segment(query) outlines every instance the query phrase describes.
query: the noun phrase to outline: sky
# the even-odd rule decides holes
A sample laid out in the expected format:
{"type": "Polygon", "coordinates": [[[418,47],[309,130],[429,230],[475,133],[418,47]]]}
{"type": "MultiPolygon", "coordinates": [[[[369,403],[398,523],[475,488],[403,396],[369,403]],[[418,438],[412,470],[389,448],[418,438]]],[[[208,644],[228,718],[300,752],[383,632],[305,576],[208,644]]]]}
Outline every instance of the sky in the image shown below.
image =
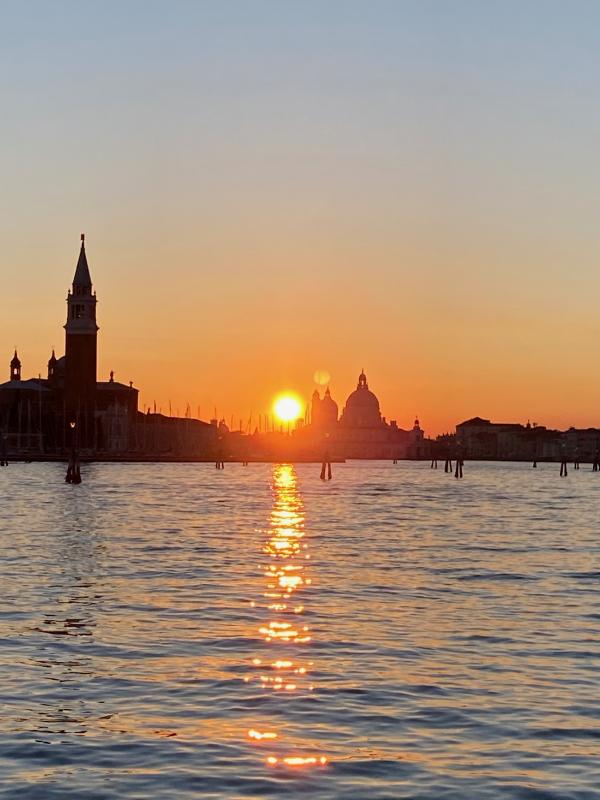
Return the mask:
{"type": "Polygon", "coordinates": [[[600,425],[600,374],[595,365],[600,337],[599,205],[600,77],[600,6],[593,2],[342,1],[192,1],[0,2],[0,267],[4,285],[0,337],[7,367],[16,344],[27,376],[44,374],[52,345],[64,353],[65,296],[74,271],[82,231],[99,303],[99,379],[133,380],[140,391],[140,404],[202,415],[248,420],[268,411],[275,394],[288,388],[310,398],[315,370],[330,372],[332,394],[342,407],[363,366],[385,416],[408,428],[417,414],[428,434],[441,433],[474,414],[502,421],[530,421],[557,427],[600,425]]]}

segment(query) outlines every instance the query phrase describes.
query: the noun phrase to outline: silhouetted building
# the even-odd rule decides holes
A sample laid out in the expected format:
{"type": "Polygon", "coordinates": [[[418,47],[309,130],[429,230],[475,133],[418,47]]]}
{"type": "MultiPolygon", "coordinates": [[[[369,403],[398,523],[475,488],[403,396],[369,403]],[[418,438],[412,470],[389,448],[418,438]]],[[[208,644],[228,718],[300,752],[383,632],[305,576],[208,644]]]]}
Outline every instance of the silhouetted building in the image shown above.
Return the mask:
{"type": "Polygon", "coordinates": [[[16,348],[14,354],[14,355],[10,363],[10,376],[9,381],[13,381],[17,382],[21,381],[21,362],[18,356],[16,348]]]}
{"type": "Polygon", "coordinates": [[[65,355],[57,358],[53,349],[47,364],[47,377],[23,380],[21,362],[16,351],[10,363],[10,380],[0,386],[0,430],[10,451],[28,454],[61,453],[73,446],[90,451],[126,451],[132,448],[138,393],[132,384],[126,385],[115,382],[112,373],[109,381],[97,382],[97,347],[96,296],[93,289],[82,233],[80,251],[71,288],[67,297],[67,317],[65,325],[65,355]]]}
{"type": "Polygon", "coordinates": [[[146,455],[167,460],[172,459],[176,460],[212,458],[217,449],[219,434],[215,426],[197,419],[172,417],[157,413],[137,413],[134,429],[135,429],[133,449],[140,457],[146,455]]]}
{"type": "Polygon", "coordinates": [[[456,425],[456,436],[467,457],[471,458],[494,459],[498,457],[499,449],[499,438],[501,434],[514,434],[524,430],[524,426],[517,423],[493,423],[489,420],[479,417],[475,417],[456,425]]]}
{"type": "Polygon", "coordinates": [[[577,459],[583,461],[593,461],[596,453],[600,451],[600,430],[595,428],[581,429],[570,428],[564,432],[529,423],[525,425],[517,423],[496,423],[480,417],[476,417],[457,425],[453,446],[458,443],[462,447],[466,458],[490,460],[558,460],[565,456],[569,459],[577,459]]]}
{"type": "Polygon", "coordinates": [[[365,373],[361,370],[356,388],[348,397],[342,413],[338,420],[338,407],[327,388],[322,400],[317,390],[313,393],[311,405],[311,422],[296,432],[296,438],[318,449],[326,449],[333,458],[376,459],[418,458],[428,456],[428,445],[417,419],[411,431],[400,429],[395,420],[388,422],[381,414],[379,400],[369,387],[365,373]]]}
{"type": "Polygon", "coordinates": [[[57,358],[53,349],[47,364],[47,376],[23,380],[21,362],[16,350],[10,364],[9,381],[0,385],[0,432],[8,454],[32,455],[62,455],[74,446],[83,451],[107,456],[197,458],[212,456],[218,433],[214,427],[198,420],[165,417],[161,414],[141,414],[138,410],[138,391],[130,381],[128,385],[116,381],[112,370],[108,381],[97,381],[97,343],[98,327],[96,317],[97,298],[93,288],[85,247],[85,238],[82,233],[80,250],[71,289],[67,296],[67,317],[65,325],[65,355],[57,358]]]}
{"type": "Polygon", "coordinates": [[[348,397],[340,421],[340,426],[346,429],[369,429],[376,430],[382,428],[382,420],[379,403],[375,394],[369,390],[367,379],[363,369],[359,375],[357,387],[348,397]]]}
{"type": "Polygon", "coordinates": [[[67,318],[65,326],[65,369],[64,396],[67,416],[77,421],[82,446],[93,447],[96,443],[95,421],[97,380],[97,350],[96,295],[92,291],[92,284],[85,249],[85,237],[82,233],[80,252],[72,285],[67,297],[67,318]]]}
{"type": "Polygon", "coordinates": [[[338,406],[331,396],[329,387],[328,386],[322,400],[317,389],[313,393],[311,407],[311,424],[318,430],[322,432],[329,432],[334,431],[338,423],[338,406]]]}

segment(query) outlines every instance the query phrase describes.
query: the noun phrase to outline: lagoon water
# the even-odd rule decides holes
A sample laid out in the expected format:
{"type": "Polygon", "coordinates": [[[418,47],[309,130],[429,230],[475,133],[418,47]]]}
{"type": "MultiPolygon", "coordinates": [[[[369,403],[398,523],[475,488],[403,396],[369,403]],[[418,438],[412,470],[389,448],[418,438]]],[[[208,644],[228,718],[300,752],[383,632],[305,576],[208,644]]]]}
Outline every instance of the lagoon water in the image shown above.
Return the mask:
{"type": "Polygon", "coordinates": [[[4,501],[0,514],[0,799],[11,800],[230,798],[343,798],[348,800],[546,798],[600,798],[600,477],[588,465],[560,480],[557,465],[467,463],[462,482],[424,463],[350,463],[334,466],[334,480],[321,483],[318,465],[227,465],[223,473],[205,465],[84,465],[82,486],[65,485],[61,464],[14,464],[0,471],[4,501]]]}

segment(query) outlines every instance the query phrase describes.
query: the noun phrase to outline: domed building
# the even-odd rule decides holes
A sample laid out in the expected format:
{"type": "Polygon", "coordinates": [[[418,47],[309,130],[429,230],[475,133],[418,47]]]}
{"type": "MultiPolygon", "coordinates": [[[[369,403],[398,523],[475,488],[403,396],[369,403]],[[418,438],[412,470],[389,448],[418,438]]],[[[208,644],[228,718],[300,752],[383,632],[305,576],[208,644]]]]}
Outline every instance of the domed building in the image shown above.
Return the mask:
{"type": "Polygon", "coordinates": [[[382,416],[378,398],[369,388],[366,374],[363,369],[358,378],[357,387],[348,397],[341,416],[338,422],[338,406],[331,396],[329,387],[321,400],[319,392],[315,390],[312,397],[311,412],[311,423],[297,433],[304,441],[312,440],[313,446],[320,448],[327,442],[327,450],[332,456],[346,459],[393,459],[421,457],[425,454],[424,435],[417,419],[411,431],[399,428],[394,420],[388,422],[382,416]]]}
{"type": "Polygon", "coordinates": [[[369,389],[366,375],[363,369],[359,376],[356,390],[351,393],[347,399],[346,404],[340,420],[340,426],[348,428],[378,428],[385,424],[382,420],[378,398],[369,389]]]}
{"type": "Polygon", "coordinates": [[[331,396],[329,387],[328,386],[322,400],[317,389],[313,392],[311,408],[311,423],[318,429],[322,431],[332,431],[337,426],[338,420],[338,406],[331,396]]]}

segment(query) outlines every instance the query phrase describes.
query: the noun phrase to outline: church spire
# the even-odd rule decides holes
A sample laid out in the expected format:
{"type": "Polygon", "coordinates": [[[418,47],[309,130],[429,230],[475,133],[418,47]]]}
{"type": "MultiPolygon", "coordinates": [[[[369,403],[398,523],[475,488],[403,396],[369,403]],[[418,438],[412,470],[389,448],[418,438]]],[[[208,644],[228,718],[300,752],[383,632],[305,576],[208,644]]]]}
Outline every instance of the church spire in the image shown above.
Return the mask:
{"type": "Polygon", "coordinates": [[[53,377],[56,366],[57,361],[54,348],[52,348],[52,353],[47,365],[48,370],[47,375],[49,381],[53,377]]]}
{"type": "Polygon", "coordinates": [[[10,380],[21,381],[21,362],[18,356],[16,348],[15,349],[13,358],[10,363],[10,380]]]}
{"type": "Polygon", "coordinates": [[[73,286],[74,294],[87,294],[91,293],[92,285],[85,249],[85,234],[81,233],[81,244],[79,256],[73,281],[73,286]]]}

